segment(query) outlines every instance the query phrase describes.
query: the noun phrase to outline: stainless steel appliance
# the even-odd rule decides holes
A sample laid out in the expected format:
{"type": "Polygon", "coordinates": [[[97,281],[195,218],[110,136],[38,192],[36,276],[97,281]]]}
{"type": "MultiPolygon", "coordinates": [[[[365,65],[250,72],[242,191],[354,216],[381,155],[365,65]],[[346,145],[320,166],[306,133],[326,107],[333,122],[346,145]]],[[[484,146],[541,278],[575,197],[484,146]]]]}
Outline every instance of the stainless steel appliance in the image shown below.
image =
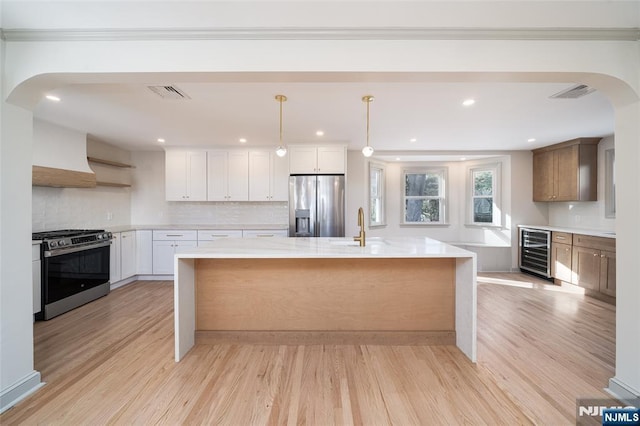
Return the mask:
{"type": "Polygon", "coordinates": [[[291,175],[289,181],[289,237],[345,237],[345,184],[344,175],[291,175]]]}
{"type": "Polygon", "coordinates": [[[519,267],[524,272],[531,272],[549,278],[551,277],[550,258],[551,253],[550,232],[545,230],[525,228],[520,228],[520,246],[519,267]]]}
{"type": "Polygon", "coordinates": [[[41,310],[35,318],[47,320],[107,294],[110,290],[110,247],[112,234],[103,230],[59,230],[46,232],[32,233],[32,240],[42,240],[41,247],[41,310]]]}

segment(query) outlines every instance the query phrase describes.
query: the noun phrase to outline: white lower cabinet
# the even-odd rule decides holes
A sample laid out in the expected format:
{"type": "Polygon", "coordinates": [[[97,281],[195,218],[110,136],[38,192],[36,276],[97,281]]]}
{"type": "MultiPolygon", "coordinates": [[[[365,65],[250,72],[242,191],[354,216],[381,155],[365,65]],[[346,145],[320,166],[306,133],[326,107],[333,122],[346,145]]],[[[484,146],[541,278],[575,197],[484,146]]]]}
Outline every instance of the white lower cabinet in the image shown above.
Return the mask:
{"type": "Polygon", "coordinates": [[[136,272],[140,275],[149,275],[153,274],[153,238],[151,230],[136,230],[136,272]]]}
{"type": "Polygon", "coordinates": [[[174,255],[184,248],[192,248],[197,247],[197,232],[194,230],[153,230],[153,275],[174,275],[174,255]]]}
{"type": "Polygon", "coordinates": [[[121,279],[126,279],[136,275],[136,231],[121,232],[120,247],[121,250],[120,255],[121,260],[120,265],[121,279]]]}
{"type": "Polygon", "coordinates": [[[112,234],[112,240],[110,248],[110,282],[115,283],[136,275],[136,231],[127,231],[125,232],[117,232],[112,234]]]}
{"type": "Polygon", "coordinates": [[[40,244],[32,244],[32,274],[33,296],[33,313],[35,314],[41,311],[41,271],[40,248],[40,244]]]}
{"type": "Polygon", "coordinates": [[[211,246],[214,241],[222,239],[233,238],[243,238],[243,231],[238,229],[236,230],[222,230],[210,229],[208,230],[198,230],[197,233],[198,247],[204,247],[211,246]]]}
{"type": "Polygon", "coordinates": [[[288,230],[243,230],[243,238],[269,238],[271,237],[284,238],[288,237],[288,230]]]}
{"type": "Polygon", "coordinates": [[[110,282],[115,283],[121,280],[121,259],[120,255],[121,251],[120,245],[121,235],[120,231],[112,233],[112,238],[110,248],[110,282]]]}

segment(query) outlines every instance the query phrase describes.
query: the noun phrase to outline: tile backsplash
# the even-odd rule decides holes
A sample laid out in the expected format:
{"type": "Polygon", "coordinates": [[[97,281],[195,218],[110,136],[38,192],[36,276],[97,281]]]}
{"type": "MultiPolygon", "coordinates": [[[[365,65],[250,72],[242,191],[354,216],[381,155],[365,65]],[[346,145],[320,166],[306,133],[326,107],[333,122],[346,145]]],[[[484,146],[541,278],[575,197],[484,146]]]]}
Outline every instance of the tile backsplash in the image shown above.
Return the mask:
{"type": "Polygon", "coordinates": [[[93,188],[66,188],[32,187],[32,231],[37,232],[59,229],[78,228],[90,229],[129,225],[131,214],[131,203],[130,190],[126,188],[99,187],[93,188]]]}

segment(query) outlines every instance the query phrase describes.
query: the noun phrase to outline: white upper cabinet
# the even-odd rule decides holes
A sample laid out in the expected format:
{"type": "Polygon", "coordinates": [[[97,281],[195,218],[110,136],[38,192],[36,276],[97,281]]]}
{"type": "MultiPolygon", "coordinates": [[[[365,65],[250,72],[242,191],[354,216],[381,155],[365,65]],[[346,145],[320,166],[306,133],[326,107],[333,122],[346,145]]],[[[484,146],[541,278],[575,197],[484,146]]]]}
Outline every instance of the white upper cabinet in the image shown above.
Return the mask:
{"type": "Polygon", "coordinates": [[[290,157],[289,166],[289,170],[291,174],[305,174],[309,173],[326,174],[345,174],[345,165],[346,151],[345,146],[339,145],[333,146],[289,146],[289,153],[290,157]]]}
{"type": "Polygon", "coordinates": [[[249,201],[288,201],[288,180],[287,159],[279,157],[273,151],[249,151],[249,201]]]}
{"type": "Polygon", "coordinates": [[[205,201],[207,198],[207,159],[206,152],[202,151],[191,151],[167,150],[165,156],[166,201],[205,201]]]}
{"type": "Polygon", "coordinates": [[[249,159],[247,150],[211,150],[207,152],[207,200],[212,201],[249,201],[249,159]]]}

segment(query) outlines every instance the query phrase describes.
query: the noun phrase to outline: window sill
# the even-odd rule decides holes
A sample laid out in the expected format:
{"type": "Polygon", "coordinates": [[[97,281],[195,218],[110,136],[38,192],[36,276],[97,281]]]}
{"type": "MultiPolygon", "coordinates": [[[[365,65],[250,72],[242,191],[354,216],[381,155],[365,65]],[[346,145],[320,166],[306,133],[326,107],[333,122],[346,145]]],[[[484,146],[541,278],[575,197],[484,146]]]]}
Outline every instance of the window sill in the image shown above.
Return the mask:
{"type": "Polygon", "coordinates": [[[488,229],[504,229],[503,226],[499,225],[489,224],[475,224],[469,223],[464,225],[465,227],[469,228],[488,229]]]}
{"type": "Polygon", "coordinates": [[[387,226],[386,222],[385,224],[381,224],[371,225],[368,226],[369,229],[376,229],[385,228],[387,226]]]}
{"type": "Polygon", "coordinates": [[[415,227],[447,227],[452,226],[448,223],[402,223],[401,222],[400,227],[408,227],[406,228],[415,227]]]}

